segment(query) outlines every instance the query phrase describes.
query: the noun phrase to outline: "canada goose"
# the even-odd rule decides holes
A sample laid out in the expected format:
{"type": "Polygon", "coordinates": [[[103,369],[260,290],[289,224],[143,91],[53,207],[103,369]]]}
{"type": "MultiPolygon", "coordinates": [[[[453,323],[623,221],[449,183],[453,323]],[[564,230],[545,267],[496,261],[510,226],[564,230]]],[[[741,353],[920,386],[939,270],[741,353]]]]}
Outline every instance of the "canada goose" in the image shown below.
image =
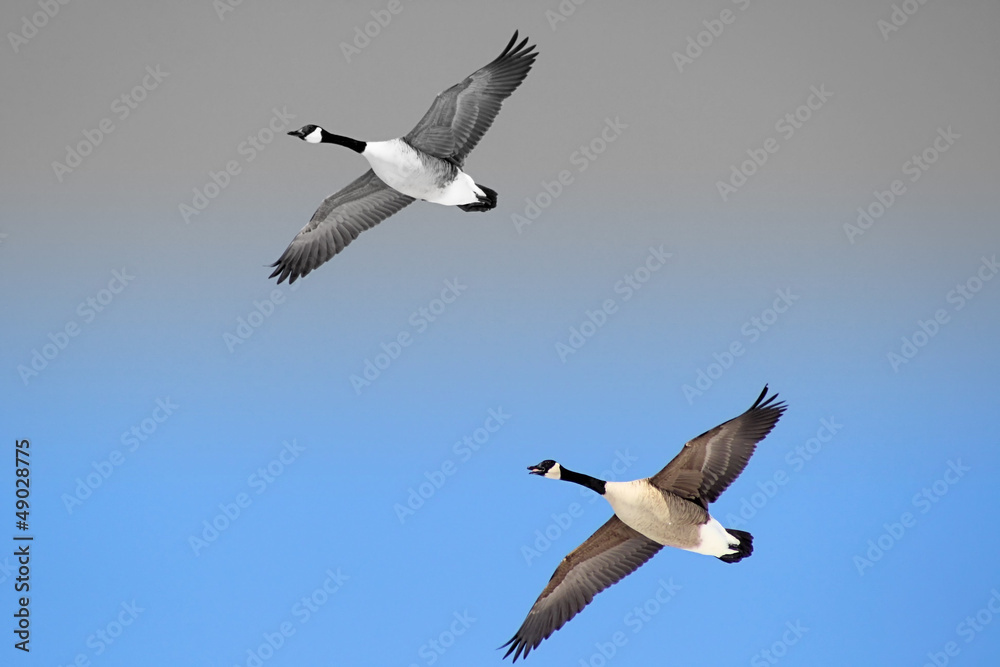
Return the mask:
{"type": "Polygon", "coordinates": [[[602,495],[616,513],[588,539],[563,559],[515,635],[503,647],[510,646],[504,658],[514,653],[514,661],[530,652],[584,608],[596,594],[616,583],[646,562],[665,545],[716,557],[727,563],[734,563],[752,554],[752,536],[747,532],[725,528],[708,513],[707,507],[740,475],[758,443],[770,432],[786,408],[785,402],[775,403],[776,394],[765,400],[768,389],[766,385],[759,397],[747,411],[686,443],[680,453],[653,477],[626,482],[609,482],[571,471],[553,460],[547,460],[528,468],[529,473],[580,484],[602,495]]]}
{"type": "Polygon", "coordinates": [[[344,146],[364,156],[372,168],[349,185],[324,200],[307,225],[298,233],[278,260],[270,266],[276,267],[270,277],[291,282],[306,275],[341,251],[356,237],[417,199],[459,208],[465,211],[488,211],[497,205],[497,192],[476,182],[462,170],[465,159],[492,124],[504,101],[520,84],[529,72],[537,55],[534,45],[526,47],[527,37],[515,46],[518,35],[516,31],[504,51],[493,61],[439,95],[419,123],[404,137],[385,141],[365,142],[329,133],[321,127],[311,124],[288,133],[310,143],[330,143],[344,146]]]}

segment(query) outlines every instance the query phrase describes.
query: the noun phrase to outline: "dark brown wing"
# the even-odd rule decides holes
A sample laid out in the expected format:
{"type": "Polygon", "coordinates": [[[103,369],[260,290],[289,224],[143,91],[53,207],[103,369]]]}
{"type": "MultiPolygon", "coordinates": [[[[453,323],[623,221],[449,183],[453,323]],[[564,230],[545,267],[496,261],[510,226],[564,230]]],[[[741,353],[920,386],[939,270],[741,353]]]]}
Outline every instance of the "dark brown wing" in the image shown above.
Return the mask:
{"type": "Polygon", "coordinates": [[[378,178],[371,169],[338,192],[326,198],[314,214],[308,224],[298,233],[278,260],[270,266],[276,267],[270,278],[277,277],[279,284],[287,278],[291,284],[301,276],[305,276],[342,250],[363,231],[369,229],[415,200],[391,188],[378,178]]]}
{"type": "Polygon", "coordinates": [[[650,479],[657,486],[699,503],[704,507],[715,500],[743,471],[757,444],[771,431],[786,408],[785,402],[775,403],[777,393],[764,400],[768,390],[766,385],[755,403],[743,414],[718,426],[686,443],[680,453],[658,473],[650,479]]]}
{"type": "Polygon", "coordinates": [[[613,516],[580,546],[563,559],[543,591],[536,601],[516,634],[500,648],[510,646],[504,658],[514,653],[514,661],[525,656],[590,603],[595,595],[624,578],[650,559],[662,546],[627,526],[617,516],[613,516]]]}
{"type": "Polygon", "coordinates": [[[503,101],[519,86],[531,68],[537,53],[533,53],[534,45],[526,47],[527,37],[515,46],[518,35],[516,31],[507,46],[500,56],[459,83],[439,94],[426,114],[404,139],[414,147],[436,157],[448,159],[460,167],[468,154],[477,144],[492,124],[500,109],[503,101]]]}

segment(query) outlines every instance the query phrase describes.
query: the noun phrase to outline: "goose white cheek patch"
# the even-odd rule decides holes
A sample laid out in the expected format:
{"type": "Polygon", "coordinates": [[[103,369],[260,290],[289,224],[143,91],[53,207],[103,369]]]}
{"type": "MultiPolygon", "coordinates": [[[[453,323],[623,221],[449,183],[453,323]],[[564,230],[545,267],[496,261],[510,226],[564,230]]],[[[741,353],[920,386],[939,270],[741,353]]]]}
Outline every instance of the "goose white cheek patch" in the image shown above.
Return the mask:
{"type": "Polygon", "coordinates": [[[322,142],[322,132],[318,127],[305,137],[305,140],[309,143],[317,144],[322,142]]]}

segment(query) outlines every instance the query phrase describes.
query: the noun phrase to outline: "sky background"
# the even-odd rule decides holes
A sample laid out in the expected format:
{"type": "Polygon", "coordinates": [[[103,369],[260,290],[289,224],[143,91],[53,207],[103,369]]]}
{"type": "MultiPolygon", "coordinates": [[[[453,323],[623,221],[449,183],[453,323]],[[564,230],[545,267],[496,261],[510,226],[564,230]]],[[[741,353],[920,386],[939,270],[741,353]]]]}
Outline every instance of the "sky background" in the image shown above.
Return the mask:
{"type": "Polygon", "coordinates": [[[743,474],[710,509],[725,525],[754,533],[755,555],[737,565],[669,549],[596,600],[527,658],[531,665],[988,664],[1000,650],[1000,534],[997,530],[1000,284],[997,273],[1000,154],[1000,6],[986,0],[923,4],[910,16],[887,2],[507,2],[371,3],[53,3],[46,18],[39,3],[17,0],[0,7],[4,207],[0,211],[4,467],[0,503],[9,521],[0,541],[14,537],[14,441],[31,442],[31,653],[13,649],[14,558],[0,557],[4,665],[493,665],[561,559],[611,515],[603,500],[527,474],[525,467],[548,458],[600,477],[616,463],[626,479],[655,474],[689,439],[748,408],[766,382],[790,407],[743,474]],[[537,64],[465,164],[470,175],[499,192],[499,207],[484,215],[418,203],[387,220],[292,288],[267,280],[273,262],[323,199],[368,168],[362,158],[338,147],[308,145],[283,133],[309,123],[373,141],[406,134],[440,92],[496,57],[516,28],[538,45],[537,64]],[[576,350],[558,353],[589,318],[603,321],[576,350]],[[889,200],[895,179],[899,195],[866,229],[845,227],[889,200]],[[641,271],[652,251],[671,254],[658,271],[641,271]],[[184,216],[217,175],[201,211],[184,216]],[[495,413],[504,417],[496,432],[479,431],[495,413]],[[646,281],[630,294],[620,286],[627,276],[646,281]]]}

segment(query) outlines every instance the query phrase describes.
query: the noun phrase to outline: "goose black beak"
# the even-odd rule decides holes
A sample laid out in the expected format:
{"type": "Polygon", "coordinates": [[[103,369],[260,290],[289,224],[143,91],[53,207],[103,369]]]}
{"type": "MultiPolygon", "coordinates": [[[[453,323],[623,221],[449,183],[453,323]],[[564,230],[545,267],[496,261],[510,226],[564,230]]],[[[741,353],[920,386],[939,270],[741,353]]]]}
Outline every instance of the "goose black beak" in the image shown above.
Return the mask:
{"type": "Polygon", "coordinates": [[[288,135],[297,137],[301,139],[302,138],[303,138],[301,131],[302,130],[293,130],[295,131],[291,131],[287,132],[288,135]]]}
{"type": "Polygon", "coordinates": [[[528,468],[529,474],[542,475],[544,475],[544,471],[540,468],[537,466],[529,466],[528,468]]]}

